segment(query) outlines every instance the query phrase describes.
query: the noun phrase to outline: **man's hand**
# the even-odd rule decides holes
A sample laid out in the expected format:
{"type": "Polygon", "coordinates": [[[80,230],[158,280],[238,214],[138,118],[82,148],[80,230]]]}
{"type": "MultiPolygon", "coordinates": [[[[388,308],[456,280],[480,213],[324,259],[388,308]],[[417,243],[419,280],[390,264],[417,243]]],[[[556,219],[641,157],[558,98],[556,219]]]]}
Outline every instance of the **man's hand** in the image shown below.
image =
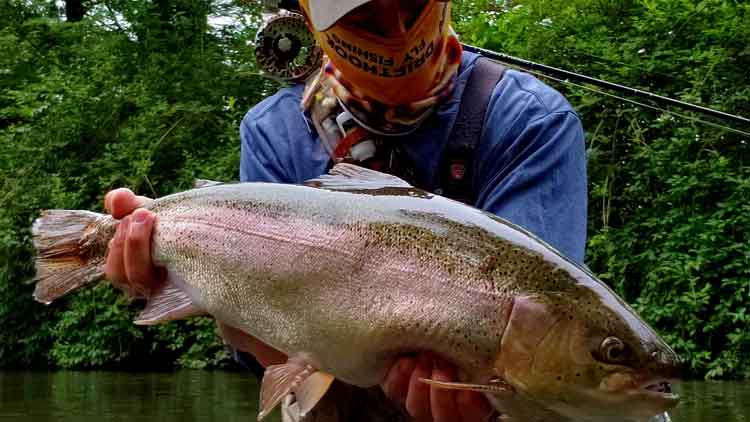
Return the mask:
{"type": "Polygon", "coordinates": [[[141,196],[137,196],[128,189],[122,188],[108,192],[105,197],[105,209],[114,217],[121,220],[114,237],[109,244],[109,250],[105,267],[105,276],[116,286],[131,292],[147,293],[164,280],[167,273],[162,269],[154,266],[151,259],[151,234],[155,218],[153,214],[147,210],[139,208],[148,203],[152,199],[141,196]]]}
{"type": "Polygon", "coordinates": [[[419,422],[486,422],[492,410],[488,402],[480,393],[469,391],[452,391],[430,386],[420,381],[420,378],[428,378],[439,381],[456,381],[456,371],[454,367],[442,360],[428,353],[423,353],[415,357],[401,357],[392,365],[381,386],[386,395],[392,400],[404,406],[409,414],[419,422]]]}

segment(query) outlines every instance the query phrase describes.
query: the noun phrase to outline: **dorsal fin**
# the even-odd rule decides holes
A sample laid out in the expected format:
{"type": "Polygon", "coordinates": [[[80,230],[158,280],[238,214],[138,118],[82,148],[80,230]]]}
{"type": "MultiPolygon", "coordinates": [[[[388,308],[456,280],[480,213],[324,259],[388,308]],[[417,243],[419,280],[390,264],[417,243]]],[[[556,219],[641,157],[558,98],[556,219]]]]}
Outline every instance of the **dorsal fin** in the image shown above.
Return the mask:
{"type": "Polygon", "coordinates": [[[225,182],[216,181],[204,179],[195,179],[194,182],[193,188],[195,189],[204,188],[221,185],[228,184],[225,182]]]}
{"type": "Polygon", "coordinates": [[[409,183],[395,176],[350,164],[345,163],[341,163],[336,165],[326,174],[316,178],[308,180],[304,183],[305,185],[329,190],[361,190],[391,188],[414,188],[409,183]]]}

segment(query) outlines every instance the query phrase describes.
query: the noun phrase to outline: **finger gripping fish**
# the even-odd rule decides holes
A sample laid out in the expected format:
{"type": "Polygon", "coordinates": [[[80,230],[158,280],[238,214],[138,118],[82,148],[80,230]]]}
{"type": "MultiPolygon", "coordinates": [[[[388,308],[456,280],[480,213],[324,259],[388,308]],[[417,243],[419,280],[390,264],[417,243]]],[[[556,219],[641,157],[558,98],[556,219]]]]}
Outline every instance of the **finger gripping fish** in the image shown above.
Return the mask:
{"type": "MultiPolygon", "coordinates": [[[[362,388],[380,384],[394,359],[404,352],[430,351],[453,363],[459,370],[460,382],[423,381],[439,388],[481,391],[500,412],[520,421],[639,421],[667,411],[679,401],[670,384],[678,377],[679,358],[627,304],[595,276],[525,230],[491,214],[412,187],[399,178],[345,164],[335,166],[329,174],[300,185],[249,183],[208,186],[163,197],[146,205],[157,217],[152,239],[152,261],[168,270],[167,283],[156,288],[117,286],[148,301],[136,324],[155,324],[205,313],[248,333],[291,357],[287,363],[267,368],[262,384],[260,420],[292,391],[303,415],[315,406],[335,378],[362,388]]],[[[107,246],[119,223],[109,216],[83,211],[54,210],[43,213],[32,228],[38,253],[36,299],[47,304],[72,290],[102,278],[107,246]]]]}

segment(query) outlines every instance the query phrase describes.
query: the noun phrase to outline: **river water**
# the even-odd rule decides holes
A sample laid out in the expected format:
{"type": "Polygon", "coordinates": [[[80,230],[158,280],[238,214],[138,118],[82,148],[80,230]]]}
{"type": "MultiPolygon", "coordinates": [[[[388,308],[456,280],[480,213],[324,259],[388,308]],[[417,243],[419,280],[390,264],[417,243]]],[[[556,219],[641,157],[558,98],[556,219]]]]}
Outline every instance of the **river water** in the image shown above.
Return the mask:
{"type": "MultiPolygon", "coordinates": [[[[145,421],[168,422],[212,421],[221,422],[252,422],[257,414],[258,384],[249,374],[215,371],[185,371],[170,373],[92,372],[0,372],[0,421],[57,422],[134,422],[145,421]]],[[[750,422],[750,382],[684,382],[680,388],[683,400],[672,414],[672,422],[750,422]]]]}

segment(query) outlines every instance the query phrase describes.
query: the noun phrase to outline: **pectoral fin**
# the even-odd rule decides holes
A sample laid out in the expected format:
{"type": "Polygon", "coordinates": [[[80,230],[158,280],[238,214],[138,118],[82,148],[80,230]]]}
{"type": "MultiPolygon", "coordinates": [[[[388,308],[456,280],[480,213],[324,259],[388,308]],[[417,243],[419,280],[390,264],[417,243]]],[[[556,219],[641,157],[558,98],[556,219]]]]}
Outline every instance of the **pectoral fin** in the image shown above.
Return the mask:
{"type": "Polygon", "coordinates": [[[193,316],[205,315],[207,313],[194,304],[192,299],[179,285],[170,275],[165,283],[149,297],[145,308],[133,322],[138,325],[152,325],[187,318],[193,316]]]}
{"type": "Polygon", "coordinates": [[[482,393],[502,394],[511,393],[515,391],[511,385],[501,380],[496,380],[486,384],[476,384],[452,382],[438,381],[430,379],[420,378],[420,381],[429,385],[444,389],[455,390],[465,390],[474,391],[482,393]]]}
{"type": "Polygon", "coordinates": [[[325,394],[334,379],[332,375],[320,371],[303,361],[292,358],[284,364],[269,366],[265,371],[261,386],[260,409],[258,417],[259,422],[265,417],[290,393],[294,393],[299,407],[299,412],[302,417],[313,408],[325,394]]]}

